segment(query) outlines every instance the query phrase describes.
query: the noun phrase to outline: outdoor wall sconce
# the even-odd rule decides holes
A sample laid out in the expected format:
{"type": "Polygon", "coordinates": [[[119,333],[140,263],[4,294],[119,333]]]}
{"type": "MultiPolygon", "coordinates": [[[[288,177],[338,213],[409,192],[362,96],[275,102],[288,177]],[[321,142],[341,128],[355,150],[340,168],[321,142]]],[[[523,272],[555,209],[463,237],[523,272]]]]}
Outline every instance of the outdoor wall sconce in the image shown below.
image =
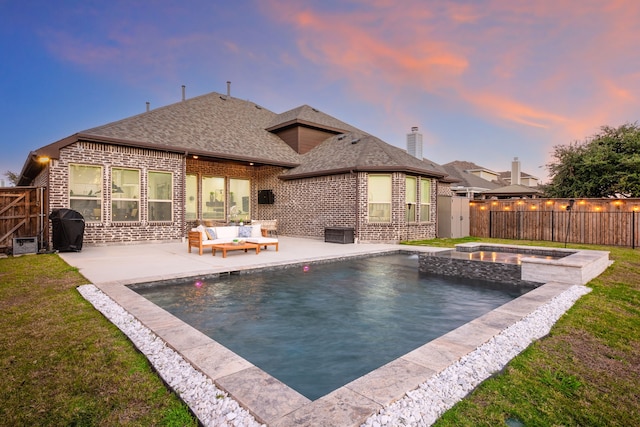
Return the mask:
{"type": "Polygon", "coordinates": [[[568,202],[568,206],[566,206],[566,210],[568,211],[572,211],[571,210],[575,202],[575,200],[574,199],[570,199],[568,202]]]}

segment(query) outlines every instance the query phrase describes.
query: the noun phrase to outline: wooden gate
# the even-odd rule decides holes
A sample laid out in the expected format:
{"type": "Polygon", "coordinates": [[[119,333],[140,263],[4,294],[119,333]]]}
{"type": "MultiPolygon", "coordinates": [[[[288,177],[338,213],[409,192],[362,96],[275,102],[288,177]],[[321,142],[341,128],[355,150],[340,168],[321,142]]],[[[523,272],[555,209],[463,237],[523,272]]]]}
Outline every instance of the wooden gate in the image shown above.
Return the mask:
{"type": "Polygon", "coordinates": [[[13,238],[37,237],[38,249],[46,247],[48,240],[48,231],[45,207],[46,190],[41,187],[9,187],[0,189],[0,252],[8,253],[13,249],[13,238]]]}

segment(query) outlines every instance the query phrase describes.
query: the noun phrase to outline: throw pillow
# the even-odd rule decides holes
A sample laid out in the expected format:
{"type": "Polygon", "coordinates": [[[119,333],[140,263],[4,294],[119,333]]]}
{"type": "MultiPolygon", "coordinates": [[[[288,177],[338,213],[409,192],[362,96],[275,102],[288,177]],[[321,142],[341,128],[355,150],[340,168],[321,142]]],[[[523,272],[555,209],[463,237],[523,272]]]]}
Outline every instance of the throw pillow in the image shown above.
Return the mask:
{"type": "Polygon", "coordinates": [[[252,226],[240,226],[239,229],[238,236],[244,238],[251,237],[252,226]]]}
{"type": "Polygon", "coordinates": [[[262,237],[261,229],[261,225],[259,224],[255,225],[252,225],[252,230],[251,237],[262,237]]]}
{"type": "Polygon", "coordinates": [[[205,228],[203,225],[199,225],[196,227],[196,231],[199,231],[201,235],[202,240],[206,240],[207,236],[205,228]]]}
{"type": "Polygon", "coordinates": [[[214,227],[208,227],[204,229],[209,240],[214,240],[218,237],[216,237],[216,232],[214,227]]]}

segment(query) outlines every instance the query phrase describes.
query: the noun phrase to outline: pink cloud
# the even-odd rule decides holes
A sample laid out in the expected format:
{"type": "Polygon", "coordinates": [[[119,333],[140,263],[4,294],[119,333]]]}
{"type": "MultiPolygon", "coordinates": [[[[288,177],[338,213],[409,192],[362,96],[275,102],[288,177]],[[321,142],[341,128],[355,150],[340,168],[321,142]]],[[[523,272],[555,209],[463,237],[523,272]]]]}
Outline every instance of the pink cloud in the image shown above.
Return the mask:
{"type": "MultiPolygon", "coordinates": [[[[624,68],[636,70],[640,67],[636,44],[640,36],[640,2],[621,0],[609,2],[586,0],[577,8],[575,2],[564,0],[547,1],[499,0],[442,6],[416,1],[406,1],[399,5],[384,1],[362,1],[357,8],[327,11],[320,7],[298,6],[299,2],[275,1],[269,2],[272,19],[281,19],[294,30],[301,54],[322,69],[328,79],[345,80],[353,92],[364,99],[385,103],[390,110],[389,94],[418,92],[446,99],[445,103],[463,112],[473,111],[476,115],[502,125],[546,130],[568,141],[583,137],[601,125],[615,122],[625,108],[638,112],[638,79],[625,72],[624,68]]],[[[409,110],[394,112],[399,115],[412,115],[409,110]]]]}

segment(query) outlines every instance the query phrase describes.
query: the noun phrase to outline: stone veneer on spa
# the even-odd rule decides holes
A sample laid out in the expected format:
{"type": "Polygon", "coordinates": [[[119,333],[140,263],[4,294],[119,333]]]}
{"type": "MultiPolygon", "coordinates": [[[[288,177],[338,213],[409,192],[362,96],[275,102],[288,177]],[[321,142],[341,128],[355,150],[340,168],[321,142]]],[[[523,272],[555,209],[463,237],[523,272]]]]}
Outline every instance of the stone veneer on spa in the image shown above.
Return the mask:
{"type": "Polygon", "coordinates": [[[450,250],[421,253],[419,257],[419,268],[421,272],[433,274],[483,280],[523,286],[539,286],[541,282],[522,280],[522,268],[519,262],[508,259],[513,257],[505,257],[504,254],[515,254],[524,256],[549,257],[557,259],[576,253],[575,251],[548,249],[550,248],[536,248],[514,247],[494,245],[457,245],[455,251],[450,250]],[[463,255],[477,252],[486,252],[490,254],[486,260],[476,258],[464,258],[463,255]]]}
{"type": "Polygon", "coordinates": [[[533,256],[524,256],[519,259],[520,264],[493,262],[483,262],[460,259],[451,260],[451,251],[447,249],[434,249],[420,253],[419,258],[420,271],[436,274],[448,274],[463,277],[519,284],[541,284],[551,282],[560,282],[578,285],[585,284],[603,272],[611,264],[608,251],[584,250],[552,249],[541,247],[529,247],[497,244],[487,245],[476,243],[465,243],[456,245],[456,251],[469,253],[474,251],[489,250],[502,253],[511,253],[528,254],[533,256]]]}

